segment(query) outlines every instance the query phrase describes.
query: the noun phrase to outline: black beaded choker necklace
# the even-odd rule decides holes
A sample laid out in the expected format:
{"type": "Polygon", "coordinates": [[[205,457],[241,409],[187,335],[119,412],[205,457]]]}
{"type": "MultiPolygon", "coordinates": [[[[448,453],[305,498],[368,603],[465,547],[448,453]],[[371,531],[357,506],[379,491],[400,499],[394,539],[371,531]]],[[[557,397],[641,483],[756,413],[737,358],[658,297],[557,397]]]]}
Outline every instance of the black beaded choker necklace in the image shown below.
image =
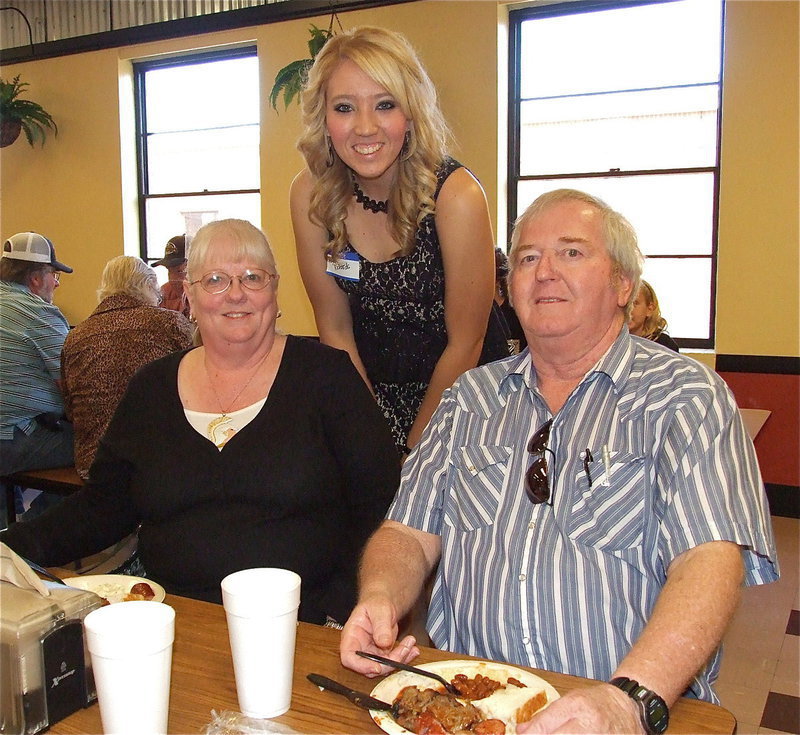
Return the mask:
{"type": "Polygon", "coordinates": [[[371,198],[366,195],[360,187],[354,177],[353,182],[353,192],[358,202],[362,204],[363,208],[374,213],[388,212],[388,200],[380,201],[371,198]]]}

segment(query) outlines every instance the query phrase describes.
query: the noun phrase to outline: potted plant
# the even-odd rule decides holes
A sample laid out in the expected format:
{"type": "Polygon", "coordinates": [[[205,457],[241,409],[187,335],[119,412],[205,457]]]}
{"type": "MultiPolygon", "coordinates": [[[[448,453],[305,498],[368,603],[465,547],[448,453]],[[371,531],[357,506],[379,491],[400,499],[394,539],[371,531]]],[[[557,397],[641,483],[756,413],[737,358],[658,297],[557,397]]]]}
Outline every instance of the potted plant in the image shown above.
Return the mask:
{"type": "Polygon", "coordinates": [[[277,104],[278,98],[283,92],[284,109],[288,109],[289,105],[302,89],[305,82],[307,73],[313,63],[316,56],[326,43],[334,34],[333,28],[334,18],[338,23],[338,16],[333,12],[329,27],[326,31],[311,24],[309,30],[311,38],[308,42],[308,46],[310,57],[292,62],[281,69],[277,74],[269,98],[272,107],[277,111],[277,104]]]}
{"type": "Polygon", "coordinates": [[[55,122],[49,113],[39,104],[19,97],[30,84],[20,81],[20,76],[18,75],[10,82],[0,79],[0,147],[5,147],[15,142],[22,130],[31,146],[38,142],[43,145],[45,140],[47,130],[51,129],[56,135],[58,130],[55,122]]]}

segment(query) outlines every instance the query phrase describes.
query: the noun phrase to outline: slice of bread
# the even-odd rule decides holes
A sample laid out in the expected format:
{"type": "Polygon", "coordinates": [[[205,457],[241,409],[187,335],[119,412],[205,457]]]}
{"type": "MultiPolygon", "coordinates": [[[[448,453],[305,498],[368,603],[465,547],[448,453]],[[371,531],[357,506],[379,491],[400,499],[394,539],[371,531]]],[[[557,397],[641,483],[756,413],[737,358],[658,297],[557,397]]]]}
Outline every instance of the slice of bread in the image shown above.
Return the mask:
{"type": "Polygon", "coordinates": [[[474,705],[488,718],[499,719],[509,725],[515,725],[529,720],[548,703],[547,693],[543,690],[534,690],[528,687],[519,687],[509,684],[504,688],[496,691],[484,699],[472,701],[474,705]]]}

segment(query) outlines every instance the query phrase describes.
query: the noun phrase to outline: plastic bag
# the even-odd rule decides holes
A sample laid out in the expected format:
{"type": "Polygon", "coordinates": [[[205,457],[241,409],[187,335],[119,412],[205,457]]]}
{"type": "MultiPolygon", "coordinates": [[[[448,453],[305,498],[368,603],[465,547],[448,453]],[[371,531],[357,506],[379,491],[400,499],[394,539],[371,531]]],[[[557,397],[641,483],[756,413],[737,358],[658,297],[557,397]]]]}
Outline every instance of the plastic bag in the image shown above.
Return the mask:
{"type": "Polygon", "coordinates": [[[239,712],[227,711],[217,712],[212,709],[211,714],[212,718],[202,735],[260,735],[264,733],[269,733],[281,735],[292,735],[300,732],[285,724],[267,719],[258,719],[248,717],[239,712]]]}

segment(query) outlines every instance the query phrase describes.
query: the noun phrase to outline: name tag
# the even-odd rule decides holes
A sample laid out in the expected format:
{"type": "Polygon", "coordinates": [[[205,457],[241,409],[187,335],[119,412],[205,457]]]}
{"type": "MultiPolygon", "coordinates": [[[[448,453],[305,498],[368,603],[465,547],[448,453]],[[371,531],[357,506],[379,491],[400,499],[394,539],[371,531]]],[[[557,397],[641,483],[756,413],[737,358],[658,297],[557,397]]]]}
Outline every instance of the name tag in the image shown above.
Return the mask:
{"type": "Polygon", "coordinates": [[[354,252],[345,252],[340,255],[338,260],[327,260],[326,272],[331,275],[348,280],[354,281],[358,281],[360,277],[360,260],[358,254],[354,252]]]}

